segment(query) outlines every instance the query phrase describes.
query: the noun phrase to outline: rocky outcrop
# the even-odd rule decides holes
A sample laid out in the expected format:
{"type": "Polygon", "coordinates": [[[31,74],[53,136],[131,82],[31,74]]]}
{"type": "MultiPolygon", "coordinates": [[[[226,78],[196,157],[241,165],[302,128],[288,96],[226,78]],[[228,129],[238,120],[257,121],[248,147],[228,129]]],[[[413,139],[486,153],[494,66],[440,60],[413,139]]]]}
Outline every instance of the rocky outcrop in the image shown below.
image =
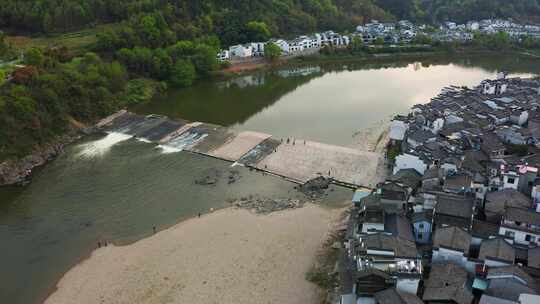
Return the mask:
{"type": "Polygon", "coordinates": [[[26,184],[34,168],[44,165],[49,161],[55,158],[64,151],[65,146],[80,138],[79,134],[74,134],[72,135],[64,135],[47,144],[35,148],[31,154],[19,159],[9,159],[0,163],[0,186],[15,185],[17,184],[22,185],[26,184]]]}

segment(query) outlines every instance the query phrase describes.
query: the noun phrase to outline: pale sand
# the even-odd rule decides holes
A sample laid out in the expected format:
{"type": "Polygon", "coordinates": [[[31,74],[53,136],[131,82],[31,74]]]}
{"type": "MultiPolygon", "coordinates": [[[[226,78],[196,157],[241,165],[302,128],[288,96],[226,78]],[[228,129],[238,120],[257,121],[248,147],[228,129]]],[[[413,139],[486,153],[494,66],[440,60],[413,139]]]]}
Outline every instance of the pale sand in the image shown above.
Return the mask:
{"type": "Polygon", "coordinates": [[[95,250],[89,258],[67,272],[58,284],[58,289],[44,302],[49,304],[140,303],[186,303],[255,304],[259,303],[302,304],[319,302],[320,292],[315,285],[305,280],[305,274],[314,263],[318,251],[337,221],[343,209],[326,209],[309,203],[303,208],[279,212],[263,216],[253,214],[245,210],[226,209],[198,218],[190,219],[131,245],[119,247],[110,246],[95,250]]]}

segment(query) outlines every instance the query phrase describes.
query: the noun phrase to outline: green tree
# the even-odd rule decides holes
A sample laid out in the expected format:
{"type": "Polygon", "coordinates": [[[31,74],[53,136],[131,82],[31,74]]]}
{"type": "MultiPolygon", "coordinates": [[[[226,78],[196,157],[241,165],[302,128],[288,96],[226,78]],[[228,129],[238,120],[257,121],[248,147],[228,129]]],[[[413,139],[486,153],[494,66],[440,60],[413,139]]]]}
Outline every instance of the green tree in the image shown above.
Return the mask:
{"type": "Polygon", "coordinates": [[[24,62],[28,65],[37,66],[35,67],[40,67],[44,64],[45,60],[45,58],[42,52],[39,48],[34,47],[29,49],[25,52],[24,58],[24,62]]]}
{"type": "Polygon", "coordinates": [[[362,38],[357,36],[354,36],[349,46],[352,53],[361,53],[364,47],[362,38]]]}
{"type": "Polygon", "coordinates": [[[0,86],[4,84],[5,82],[6,74],[4,70],[0,69],[0,86]]]}
{"type": "Polygon", "coordinates": [[[379,37],[375,39],[373,43],[375,44],[373,45],[384,45],[384,39],[381,37],[379,37]]]}
{"type": "Polygon", "coordinates": [[[246,24],[246,29],[247,35],[249,40],[253,42],[264,42],[268,40],[270,38],[271,34],[270,30],[265,22],[255,21],[251,21],[246,24]]]}
{"type": "Polygon", "coordinates": [[[196,73],[194,65],[188,60],[178,60],[171,69],[169,77],[169,81],[173,86],[178,87],[186,87],[191,86],[196,77],[196,73]]]}
{"type": "Polygon", "coordinates": [[[268,43],[267,45],[266,43],[264,50],[264,57],[272,61],[276,61],[281,56],[282,52],[281,48],[277,45],[274,43],[268,43]]]}

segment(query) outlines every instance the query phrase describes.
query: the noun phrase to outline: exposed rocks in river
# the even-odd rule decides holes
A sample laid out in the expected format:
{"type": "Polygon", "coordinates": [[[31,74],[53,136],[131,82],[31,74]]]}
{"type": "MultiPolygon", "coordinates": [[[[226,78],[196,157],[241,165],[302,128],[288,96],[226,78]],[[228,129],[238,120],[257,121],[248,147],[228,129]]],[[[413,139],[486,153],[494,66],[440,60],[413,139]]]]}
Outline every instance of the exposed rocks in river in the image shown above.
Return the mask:
{"type": "Polygon", "coordinates": [[[305,202],[297,199],[282,199],[260,198],[255,198],[252,197],[248,198],[243,198],[238,201],[232,202],[233,206],[240,208],[247,209],[256,213],[261,214],[267,214],[278,211],[289,209],[293,209],[300,208],[304,206],[305,202]]]}
{"type": "Polygon", "coordinates": [[[322,177],[324,176],[319,176],[319,177],[312,179],[308,181],[304,184],[299,186],[299,191],[303,193],[307,196],[313,198],[317,198],[323,196],[326,192],[332,182],[332,180],[328,178],[322,177]]]}
{"type": "MultiPolygon", "coordinates": [[[[200,185],[207,186],[211,186],[217,184],[221,179],[224,174],[221,170],[214,168],[206,170],[202,173],[200,177],[195,180],[195,184],[200,185]]],[[[229,170],[227,173],[227,184],[233,184],[241,178],[240,172],[236,170],[229,170]]]]}

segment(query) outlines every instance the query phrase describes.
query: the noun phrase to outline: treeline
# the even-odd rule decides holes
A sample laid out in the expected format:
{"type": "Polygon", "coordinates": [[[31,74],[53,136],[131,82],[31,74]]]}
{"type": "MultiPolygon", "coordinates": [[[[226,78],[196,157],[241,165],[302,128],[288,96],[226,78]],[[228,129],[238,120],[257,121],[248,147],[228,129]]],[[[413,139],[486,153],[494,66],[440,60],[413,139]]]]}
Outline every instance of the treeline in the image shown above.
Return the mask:
{"type": "Polygon", "coordinates": [[[0,0],[0,28],[6,28],[21,32],[42,33],[63,32],[89,26],[96,23],[125,21],[137,14],[160,12],[171,26],[174,32],[182,39],[189,39],[202,35],[217,34],[225,45],[248,40],[246,24],[251,21],[256,20],[265,22],[273,34],[282,36],[311,32],[318,29],[350,30],[360,23],[371,20],[407,19],[420,22],[437,22],[451,20],[462,22],[487,18],[537,18],[540,14],[540,0],[355,0],[167,0],[0,0]]]}
{"type": "Polygon", "coordinates": [[[160,12],[178,35],[183,39],[208,34],[215,34],[223,38],[223,43],[241,42],[246,39],[246,25],[249,21],[258,20],[264,21],[273,33],[282,35],[304,33],[320,28],[350,29],[359,23],[372,18],[387,19],[391,17],[374,3],[374,0],[209,0],[40,0],[0,0],[0,27],[20,31],[49,33],[68,31],[101,22],[116,22],[126,20],[137,14],[160,12]]]}
{"type": "Polygon", "coordinates": [[[506,0],[376,0],[377,5],[397,18],[402,19],[407,19],[424,22],[435,23],[445,21],[454,21],[462,23],[472,20],[477,20],[495,18],[512,18],[528,20],[530,19],[539,20],[540,14],[540,0],[514,0],[510,1],[506,0]]]}

